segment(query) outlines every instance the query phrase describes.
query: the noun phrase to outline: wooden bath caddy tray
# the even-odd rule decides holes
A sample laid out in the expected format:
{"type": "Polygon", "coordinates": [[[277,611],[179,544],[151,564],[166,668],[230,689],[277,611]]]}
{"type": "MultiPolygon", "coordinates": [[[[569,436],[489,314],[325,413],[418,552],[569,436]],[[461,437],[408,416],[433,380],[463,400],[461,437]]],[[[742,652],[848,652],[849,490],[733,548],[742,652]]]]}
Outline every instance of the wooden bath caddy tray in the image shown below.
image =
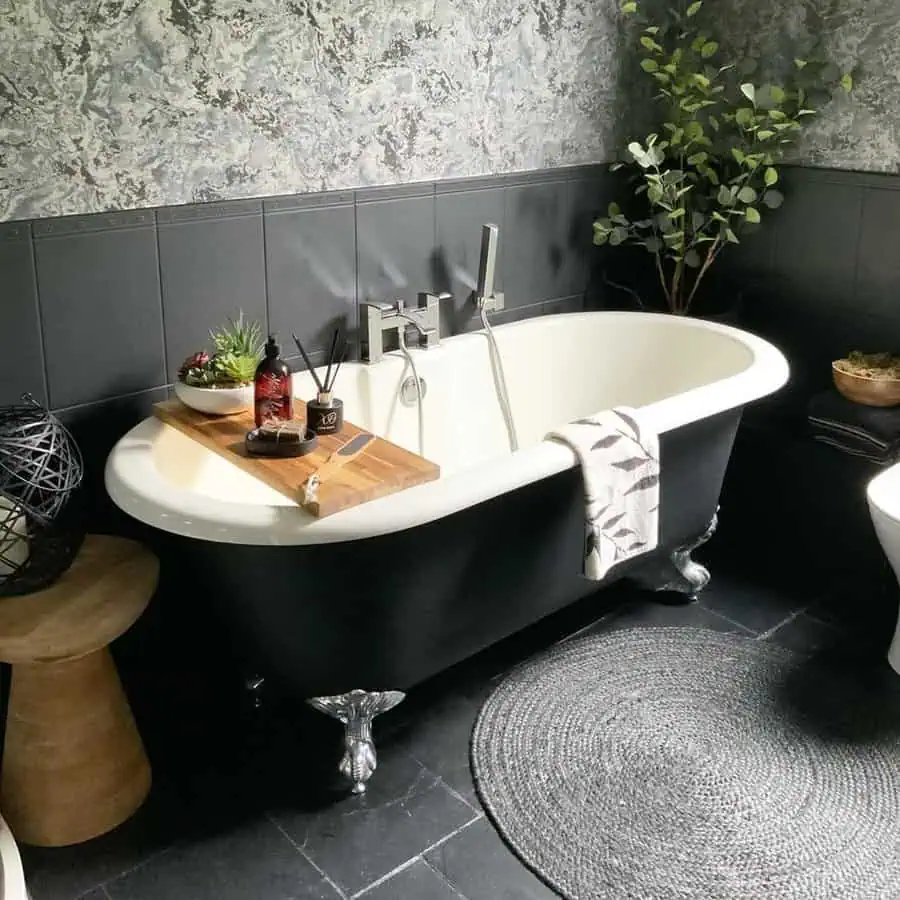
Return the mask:
{"type": "MultiPolygon", "coordinates": [[[[308,477],[324,463],[332,453],[363,430],[346,421],[340,435],[320,436],[315,451],[302,457],[280,459],[248,456],[244,442],[245,434],[254,427],[253,416],[248,412],[227,416],[208,416],[186,406],[176,399],[155,404],[154,410],[157,417],[302,506],[315,517],[323,517],[408,488],[438,479],[440,474],[439,466],[378,436],[367,445],[363,452],[318,487],[316,502],[304,504],[302,487],[308,477]]],[[[299,420],[306,420],[305,402],[294,400],[294,415],[299,420]]]]}

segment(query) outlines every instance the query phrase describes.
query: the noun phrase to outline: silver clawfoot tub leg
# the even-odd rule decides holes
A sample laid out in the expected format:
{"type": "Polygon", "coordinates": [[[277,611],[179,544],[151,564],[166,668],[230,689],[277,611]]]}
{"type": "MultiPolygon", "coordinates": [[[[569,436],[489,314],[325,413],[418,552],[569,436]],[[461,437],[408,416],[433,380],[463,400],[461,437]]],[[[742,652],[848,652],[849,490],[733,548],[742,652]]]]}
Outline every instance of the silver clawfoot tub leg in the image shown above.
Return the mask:
{"type": "Polygon", "coordinates": [[[345,750],[339,765],[339,771],[352,782],[352,793],[360,794],[366,792],[366,783],[371,777],[377,766],[376,752],[372,736],[372,724],[374,717],[398,705],[407,696],[401,691],[370,692],[357,689],[341,695],[312,698],[307,701],[312,707],[341,721],[345,727],[345,750]]]}
{"type": "Polygon", "coordinates": [[[708,541],[715,532],[717,525],[717,512],[712,518],[706,530],[696,539],[690,543],[673,551],[667,560],[654,570],[638,573],[634,578],[642,587],[658,591],[674,591],[687,595],[689,601],[695,601],[699,592],[707,586],[711,577],[707,568],[691,559],[691,553],[708,541]]]}

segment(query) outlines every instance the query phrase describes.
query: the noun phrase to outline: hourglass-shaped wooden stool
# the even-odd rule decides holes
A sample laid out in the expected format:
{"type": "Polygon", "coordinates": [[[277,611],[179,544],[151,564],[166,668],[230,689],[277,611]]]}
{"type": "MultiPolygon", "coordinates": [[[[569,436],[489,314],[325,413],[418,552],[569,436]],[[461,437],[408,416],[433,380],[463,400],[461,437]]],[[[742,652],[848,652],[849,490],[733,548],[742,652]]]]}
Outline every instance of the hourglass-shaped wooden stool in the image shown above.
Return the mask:
{"type": "Polygon", "coordinates": [[[158,560],[142,545],[119,537],[89,535],[74,562],[60,580],[41,592],[0,599],[0,661],[13,664],[0,785],[0,808],[18,842],[43,846],[60,846],[82,842],[113,829],[132,815],[148,795],[151,779],[150,766],[108,647],[138,619],[154,592],[158,576],[158,560]]]}

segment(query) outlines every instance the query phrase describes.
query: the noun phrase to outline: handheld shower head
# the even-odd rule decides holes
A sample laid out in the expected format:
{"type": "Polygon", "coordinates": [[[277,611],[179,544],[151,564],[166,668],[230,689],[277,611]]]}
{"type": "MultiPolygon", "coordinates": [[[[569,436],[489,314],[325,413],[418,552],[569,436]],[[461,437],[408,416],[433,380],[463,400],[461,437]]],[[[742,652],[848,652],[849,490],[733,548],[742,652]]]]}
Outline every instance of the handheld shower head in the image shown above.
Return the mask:
{"type": "Polygon", "coordinates": [[[499,227],[494,224],[484,224],[482,230],[481,249],[476,294],[480,301],[492,298],[494,294],[494,286],[499,238],[499,227]]]}

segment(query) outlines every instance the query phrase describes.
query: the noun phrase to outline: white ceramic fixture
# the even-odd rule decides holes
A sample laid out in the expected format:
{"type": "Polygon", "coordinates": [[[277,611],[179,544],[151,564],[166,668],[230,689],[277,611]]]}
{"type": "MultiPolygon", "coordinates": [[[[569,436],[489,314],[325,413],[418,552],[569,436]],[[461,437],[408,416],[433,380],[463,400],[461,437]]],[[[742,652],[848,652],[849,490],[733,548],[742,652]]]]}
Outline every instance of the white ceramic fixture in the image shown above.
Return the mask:
{"type": "MultiPolygon", "coordinates": [[[[867,499],[871,516],[878,539],[895,574],[900,580],[900,464],[896,464],[873,478],[867,487],[867,499]]],[[[900,675],[900,621],[898,621],[894,636],[888,651],[888,661],[892,668],[900,675]]]]}
{"type": "Polygon", "coordinates": [[[4,820],[0,817],[0,900],[29,900],[25,882],[23,869],[18,849],[11,833],[4,820]]]}
{"type": "MultiPolygon", "coordinates": [[[[186,436],[152,417],[137,425],[116,444],[107,461],[106,486],[114,502],[133,517],[168,532],[212,541],[259,545],[300,545],[357,539],[415,527],[572,467],[576,459],[568,446],[543,440],[551,428],[620,404],[643,408],[644,417],[661,433],[745,404],[783,386],[789,370],[783,355],[765,340],[725,325],[671,315],[609,311],[539,317],[497,327],[495,332],[504,366],[519,449],[513,453],[498,396],[489,343],[483,331],[450,337],[431,350],[412,350],[419,375],[428,385],[424,404],[424,455],[441,465],[441,479],[316,520],[287,498],[186,436]]],[[[405,357],[394,351],[375,364],[345,364],[337,381],[336,394],[344,400],[346,419],[413,451],[419,450],[417,409],[400,402],[401,384],[412,375],[405,357]]],[[[294,394],[306,400],[316,393],[309,375],[294,375],[294,394]]]]}
{"type": "Polygon", "coordinates": [[[214,415],[224,415],[233,414],[251,408],[254,401],[254,385],[249,385],[232,388],[219,387],[211,388],[189,385],[177,380],[174,386],[174,391],[177,397],[188,406],[201,412],[214,415]]]}

